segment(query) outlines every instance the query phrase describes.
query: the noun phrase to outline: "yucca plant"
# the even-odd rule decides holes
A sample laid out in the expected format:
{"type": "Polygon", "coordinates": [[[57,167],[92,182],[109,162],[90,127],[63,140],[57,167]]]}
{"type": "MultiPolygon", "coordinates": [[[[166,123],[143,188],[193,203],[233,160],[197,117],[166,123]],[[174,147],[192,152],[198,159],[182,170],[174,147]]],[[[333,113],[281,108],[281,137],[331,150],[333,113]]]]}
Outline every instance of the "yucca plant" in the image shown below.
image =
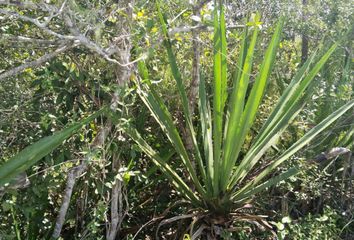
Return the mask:
{"type": "MultiPolygon", "coordinates": [[[[245,154],[241,158],[240,153],[246,137],[250,133],[267,86],[279,43],[284,20],[280,19],[276,26],[258,73],[253,83],[250,82],[254,52],[259,30],[257,26],[244,30],[242,44],[239,53],[237,66],[232,82],[228,84],[226,32],[223,5],[219,4],[214,11],[214,77],[212,81],[212,92],[208,95],[205,80],[202,76],[199,88],[199,122],[201,130],[201,137],[197,133],[188,104],[188,99],[168,34],[168,29],[158,3],[157,5],[160,19],[165,40],[165,44],[173,76],[176,82],[181,101],[186,125],[192,140],[194,149],[191,153],[187,151],[180,134],[167,107],[151,85],[145,84],[149,79],[148,71],[143,62],[139,62],[139,73],[143,81],[137,84],[137,91],[143,101],[166,135],[189,176],[188,180],[181,176],[166,162],[159,155],[144,139],[133,126],[127,124],[124,128],[127,133],[152,160],[167,177],[182,196],[194,205],[213,214],[225,215],[241,207],[261,191],[290,177],[298,172],[298,168],[292,168],[274,177],[268,177],[279,165],[288,159],[305,146],[320,133],[354,105],[354,101],[349,102],[330,115],[308,132],[301,138],[255,174],[253,171],[268,149],[276,143],[278,139],[290,123],[299,113],[311,91],[312,82],[318,72],[337,47],[336,42],[320,57],[314,55],[301,67],[275,106],[245,154]],[[228,94],[227,87],[232,85],[232,92],[228,94]],[[208,101],[212,94],[212,105],[208,101]]],[[[254,23],[259,22],[259,16],[255,15],[254,23]]]]}
{"type": "MultiPolygon", "coordinates": [[[[250,181],[247,177],[255,168],[262,157],[269,148],[276,143],[279,137],[289,124],[299,113],[311,89],[310,84],[321,68],[337,47],[336,42],[314,64],[315,54],[300,68],[258,133],[244,157],[239,158],[241,149],[257,115],[257,111],[265,92],[279,43],[283,24],[283,19],[278,22],[273,35],[254,83],[250,85],[250,77],[255,47],[259,30],[255,27],[244,31],[242,45],[239,53],[238,62],[232,84],[232,91],[229,96],[227,92],[228,80],[227,74],[225,21],[223,7],[221,3],[214,13],[214,75],[211,95],[213,95],[212,108],[210,104],[205,81],[202,76],[199,88],[199,118],[202,131],[201,142],[197,142],[198,137],[192,121],[187,96],[171,45],[168,35],[168,30],[159,6],[157,5],[165,39],[166,47],[171,68],[181,99],[186,124],[193,141],[194,153],[187,152],[171,114],[162,100],[152,87],[145,84],[138,84],[138,92],[141,98],[163,130],[171,143],[186,169],[194,186],[195,192],[190,188],[185,179],[178,175],[139,134],[133,127],[126,125],[125,130],[140,147],[168,177],[179,192],[194,205],[219,213],[227,213],[236,207],[240,206],[259,192],[297,173],[298,169],[293,168],[273,178],[267,178],[278,166],[305,146],[321,132],[354,105],[354,101],[349,102],[330,115],[312,129],[263,169],[250,181]],[[247,36],[251,30],[251,37],[249,42],[247,36]],[[192,162],[196,162],[196,168],[192,162]]],[[[144,62],[139,62],[139,71],[143,80],[149,80],[148,72],[144,62]]],[[[255,22],[260,20],[256,15],[255,22]]]]}

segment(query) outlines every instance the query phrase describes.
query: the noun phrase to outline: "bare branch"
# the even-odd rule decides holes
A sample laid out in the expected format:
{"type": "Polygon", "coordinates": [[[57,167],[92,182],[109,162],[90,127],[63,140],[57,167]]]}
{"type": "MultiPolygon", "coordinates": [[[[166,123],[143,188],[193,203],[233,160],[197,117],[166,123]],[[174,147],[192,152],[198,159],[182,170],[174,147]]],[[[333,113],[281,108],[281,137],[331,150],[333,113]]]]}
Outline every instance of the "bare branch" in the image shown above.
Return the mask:
{"type": "MultiPolygon", "coordinates": [[[[94,42],[89,39],[77,29],[74,26],[70,18],[67,16],[64,17],[64,20],[70,31],[74,35],[65,35],[55,32],[47,27],[47,22],[42,23],[36,19],[31,18],[20,14],[16,12],[0,9],[0,13],[8,16],[17,18],[31,23],[35,25],[42,30],[48,34],[60,39],[71,40],[78,40],[83,45],[92,51],[96,53],[108,61],[118,65],[122,67],[126,67],[131,65],[141,60],[146,58],[146,54],[141,55],[140,57],[131,62],[122,63],[115,59],[110,56],[115,52],[108,52],[94,42]]],[[[66,2],[65,1],[57,14],[63,11],[66,2]]],[[[0,79],[1,81],[1,74],[0,79]]]]}
{"type": "MultiPolygon", "coordinates": [[[[130,62],[126,62],[122,63],[117,60],[113,58],[111,58],[111,55],[116,52],[115,51],[109,52],[102,48],[94,42],[92,41],[79,31],[74,25],[74,24],[68,15],[65,15],[64,18],[65,23],[69,29],[76,39],[80,41],[80,43],[89,49],[98,54],[106,60],[122,67],[126,67],[131,65],[147,57],[146,56],[145,53],[135,60],[130,62]]],[[[110,49],[112,48],[107,48],[110,49]]]]}
{"type": "MultiPolygon", "coordinates": [[[[55,227],[52,234],[52,238],[55,239],[59,238],[61,233],[62,228],[65,221],[66,216],[72,194],[73,188],[75,184],[78,177],[84,173],[88,166],[88,161],[83,161],[79,166],[75,167],[70,170],[68,175],[66,187],[64,193],[64,195],[59,213],[56,222],[55,227]]],[[[108,135],[108,134],[111,129],[111,124],[109,121],[100,131],[93,141],[92,146],[93,149],[96,149],[102,146],[103,146],[105,140],[108,135]]]]}
{"type": "Polygon", "coordinates": [[[59,10],[55,12],[51,12],[51,14],[47,19],[44,24],[46,27],[49,24],[52,19],[60,15],[60,13],[61,15],[67,2],[67,0],[65,0],[62,4],[59,10]]]}
{"type": "Polygon", "coordinates": [[[327,160],[332,159],[339,156],[340,155],[346,154],[350,152],[350,150],[346,148],[340,147],[335,147],[326,152],[324,152],[316,156],[313,161],[319,163],[327,160]]]}
{"type": "Polygon", "coordinates": [[[16,36],[8,34],[3,34],[0,38],[0,43],[4,43],[8,42],[13,43],[19,43],[19,42],[28,44],[47,45],[57,45],[62,44],[66,41],[64,40],[50,40],[31,38],[23,36],[16,36]]]}
{"type": "MultiPolygon", "coordinates": [[[[58,33],[47,27],[52,18],[58,16],[64,12],[66,1],[64,1],[59,9],[53,8],[47,11],[51,13],[45,22],[41,22],[37,19],[22,15],[14,11],[10,11],[5,9],[0,9],[0,14],[6,15],[10,17],[16,18],[33,24],[46,33],[57,38],[64,40],[77,40],[84,46],[93,52],[99,55],[109,62],[116,64],[122,67],[127,67],[145,58],[146,58],[146,54],[141,55],[140,57],[131,62],[126,62],[122,63],[119,61],[111,57],[116,51],[110,47],[106,49],[103,48],[96,43],[92,41],[78,30],[74,25],[68,14],[64,14],[64,21],[72,35],[66,35],[58,33]]],[[[53,57],[66,50],[66,46],[62,48],[58,49],[55,52],[47,54],[37,60],[22,65],[4,73],[0,75],[0,80],[7,77],[16,75],[25,69],[29,67],[37,66],[45,62],[49,59],[53,57]]],[[[1,1],[0,4],[14,5],[22,7],[26,7],[34,9],[39,7],[39,5],[30,2],[6,1],[1,1]]],[[[18,36],[18,40],[26,41],[30,41],[30,39],[19,37],[18,36]]],[[[45,42],[40,40],[33,42],[39,43],[43,43],[45,42]]],[[[50,9],[48,5],[45,9],[50,9]]],[[[70,9],[65,9],[66,10],[70,11],[70,9]]]]}
{"type": "Polygon", "coordinates": [[[55,239],[59,238],[61,231],[63,225],[65,221],[65,218],[70,201],[74,185],[75,185],[76,179],[79,176],[87,169],[87,163],[83,161],[80,165],[70,170],[68,175],[66,187],[65,189],[61,207],[59,213],[52,236],[55,239]]]}
{"type": "Polygon", "coordinates": [[[15,76],[19,74],[24,70],[28,68],[38,67],[39,66],[62,53],[66,51],[79,45],[78,43],[74,43],[74,44],[70,46],[66,45],[61,47],[57,49],[53,52],[46,54],[39,58],[33,61],[25,63],[19,66],[4,72],[5,73],[0,74],[0,80],[2,80],[6,78],[15,76]]]}
{"type": "Polygon", "coordinates": [[[90,40],[85,36],[82,34],[78,34],[80,35],[75,36],[77,40],[79,40],[82,45],[83,45],[94,52],[98,54],[106,60],[110,62],[118,65],[122,67],[126,67],[131,65],[137,62],[146,58],[147,54],[142,54],[141,56],[134,60],[126,63],[122,63],[117,60],[113,58],[111,58],[111,55],[116,52],[115,51],[109,52],[99,46],[94,42],[90,40]]]}
{"type": "MultiPolygon", "coordinates": [[[[200,79],[200,44],[198,39],[198,35],[195,29],[193,30],[192,31],[192,44],[193,54],[192,73],[192,77],[190,85],[190,88],[188,93],[189,107],[191,113],[193,116],[194,111],[195,103],[199,87],[200,79]]],[[[200,8],[194,8],[192,13],[196,16],[200,16],[199,9],[200,8]]],[[[197,25],[197,22],[193,21],[193,24],[197,25]]]]}
{"type": "MultiPolygon", "coordinates": [[[[189,88],[188,95],[188,100],[189,108],[191,115],[193,115],[195,106],[196,97],[198,92],[200,79],[200,64],[199,66],[200,58],[200,46],[196,29],[194,28],[192,31],[192,50],[193,48],[192,76],[189,88]]],[[[183,135],[185,140],[186,148],[188,151],[192,152],[193,148],[193,140],[191,132],[187,130],[187,128],[184,124],[182,128],[182,133],[183,135]]],[[[196,16],[200,16],[199,10],[195,8],[193,8],[193,15],[196,16]]],[[[197,26],[198,24],[199,23],[193,20],[193,27],[197,26]]],[[[195,166],[196,166],[194,159],[193,159],[192,163],[194,167],[195,166]]]]}
{"type": "MultiPolygon", "coordinates": [[[[115,179],[115,182],[112,187],[111,208],[111,218],[106,236],[106,240],[115,240],[120,229],[124,218],[128,212],[128,200],[126,190],[122,181],[118,179],[115,179]],[[124,197],[124,202],[123,200],[124,197]]],[[[119,170],[121,166],[120,159],[120,154],[114,154],[112,162],[112,171],[119,174],[119,170]]]]}
{"type": "Polygon", "coordinates": [[[73,36],[67,35],[63,35],[55,32],[47,27],[47,23],[42,23],[36,19],[31,18],[20,14],[16,12],[4,10],[5,9],[0,9],[0,14],[2,14],[20,19],[31,23],[35,25],[42,30],[48,34],[49,34],[61,39],[74,40],[75,40],[75,37],[73,36]]]}

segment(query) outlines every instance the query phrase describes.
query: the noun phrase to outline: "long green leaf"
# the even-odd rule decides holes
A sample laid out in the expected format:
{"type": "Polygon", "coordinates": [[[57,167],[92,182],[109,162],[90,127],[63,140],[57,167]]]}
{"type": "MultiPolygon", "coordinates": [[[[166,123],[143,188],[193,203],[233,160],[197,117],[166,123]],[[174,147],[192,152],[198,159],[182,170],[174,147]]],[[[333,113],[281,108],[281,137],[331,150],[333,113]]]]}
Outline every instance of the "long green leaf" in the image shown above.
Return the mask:
{"type": "Polygon", "coordinates": [[[153,115],[156,120],[160,125],[160,126],[165,133],[178,154],[179,154],[183,163],[186,167],[191,178],[197,189],[200,194],[205,195],[205,190],[202,186],[198,178],[195,170],[189,157],[181,138],[169,112],[167,108],[160,97],[155,93],[153,89],[148,88],[142,89],[139,86],[138,90],[138,94],[153,115]]]}
{"type": "Polygon", "coordinates": [[[82,126],[90,122],[105,111],[105,107],[97,112],[85,119],[79,122],[74,124],[63,130],[54,134],[55,135],[45,137],[24,149],[23,150],[0,166],[0,186],[2,186],[10,181],[14,177],[18,174],[25,171],[60,145],[62,144],[62,142],[68,138],[77,131],[81,129],[82,126]]]}
{"type": "Polygon", "coordinates": [[[197,196],[187,185],[171,167],[152,149],[140,135],[135,129],[128,124],[122,126],[124,130],[139,146],[144,152],[146,154],[150,157],[156,166],[170,179],[172,183],[176,188],[184,197],[188,199],[197,206],[201,206],[201,202],[197,196]]]}
{"type": "Polygon", "coordinates": [[[221,154],[221,150],[223,127],[223,115],[224,111],[225,101],[227,97],[227,78],[226,71],[227,73],[226,50],[226,37],[224,13],[222,4],[219,4],[219,8],[216,7],[214,10],[214,74],[213,91],[214,95],[213,102],[213,121],[214,153],[214,176],[213,181],[214,195],[218,195],[219,191],[219,183],[221,167],[221,161],[220,163],[221,154]],[[218,12],[218,11],[220,11],[220,18],[218,12]]]}
{"type": "Polygon", "coordinates": [[[297,73],[294,78],[285,90],[282,95],[278,102],[257,136],[254,141],[250,149],[248,150],[246,155],[239,165],[240,171],[236,172],[233,176],[229,186],[231,188],[237,183],[236,180],[242,179],[250,170],[254,164],[258,161],[265,151],[275,143],[285,129],[288,124],[295,118],[301,108],[301,104],[296,104],[303,95],[302,92],[296,91],[303,78],[305,74],[308,70],[312,61],[316,55],[315,52],[301,68],[297,73]],[[296,99],[291,99],[294,95],[296,99]],[[292,105],[287,104],[291,102],[292,105]]]}
{"type": "MultiPolygon", "coordinates": [[[[160,125],[160,126],[181,158],[182,162],[186,167],[189,172],[194,183],[202,195],[204,191],[197,177],[196,172],[193,167],[192,163],[184,146],[182,140],[174,123],[173,122],[172,117],[170,113],[160,97],[156,94],[154,90],[147,87],[147,86],[143,89],[138,83],[138,93],[140,97],[145,104],[153,115],[155,119],[160,125]]],[[[149,80],[149,76],[147,68],[141,60],[138,64],[139,73],[145,82],[149,80]]]]}
{"type": "MultiPolygon", "coordinates": [[[[243,72],[245,71],[243,69],[248,49],[248,41],[247,43],[248,37],[248,29],[249,28],[245,27],[242,37],[242,42],[240,50],[236,68],[235,71],[236,75],[235,73],[234,87],[239,82],[243,72]]],[[[258,32],[258,28],[254,30],[258,32]]],[[[251,41],[252,43],[252,40],[251,41]]]]}
{"type": "Polygon", "coordinates": [[[242,73],[238,81],[235,82],[234,88],[231,96],[230,103],[230,116],[228,120],[227,128],[224,143],[224,156],[222,168],[224,173],[221,182],[222,190],[225,190],[227,183],[228,179],[228,175],[231,171],[233,165],[236,160],[234,156],[239,154],[236,151],[241,148],[242,143],[240,138],[241,136],[239,131],[241,122],[240,121],[244,107],[245,100],[249,82],[253,59],[254,51],[257,40],[258,33],[259,29],[255,28],[251,41],[250,45],[245,58],[242,70],[242,73]]]}
{"type": "Polygon", "coordinates": [[[206,181],[206,176],[205,169],[197,142],[196,135],[193,125],[192,118],[189,108],[189,104],[188,99],[181,76],[177,63],[176,58],[173,52],[170,39],[168,33],[166,24],[162,14],[160,6],[157,0],[157,5],[160,21],[165,39],[165,44],[167,51],[172,74],[177,83],[177,87],[179,94],[181,98],[183,111],[186,121],[190,136],[191,137],[194,149],[195,157],[199,166],[199,169],[205,183],[206,181]]]}
{"type": "MultiPolygon", "coordinates": [[[[207,177],[207,185],[209,190],[212,189],[212,184],[214,181],[215,176],[214,173],[214,163],[213,154],[212,131],[212,125],[210,105],[207,97],[206,90],[204,75],[202,73],[201,75],[199,87],[199,109],[201,122],[202,134],[203,145],[204,149],[205,157],[207,165],[206,173],[207,177]]],[[[210,195],[213,191],[206,192],[210,195]]]]}
{"type": "Polygon", "coordinates": [[[262,129],[260,134],[255,141],[256,143],[258,139],[264,138],[274,127],[277,123],[292,107],[302,96],[302,95],[305,90],[311,83],[319,71],[324,65],[328,59],[334,51],[338,45],[334,43],[332,46],[315,65],[307,75],[306,73],[310,64],[314,58],[315,54],[309,59],[307,61],[304,65],[299,71],[294,78],[294,81],[288,87],[281,98],[280,98],[278,103],[272,112],[271,116],[269,118],[262,129]]]}
{"type": "MultiPolygon", "coordinates": [[[[256,116],[257,111],[263,97],[272,67],[275,60],[276,53],[279,43],[282,29],[283,25],[283,18],[278,23],[275,30],[270,43],[267,49],[264,60],[261,66],[260,71],[256,79],[251,91],[250,95],[248,99],[240,121],[240,126],[237,130],[237,135],[238,137],[236,146],[233,148],[231,156],[233,158],[227,163],[229,164],[225,170],[226,172],[225,176],[229,181],[232,169],[235,164],[238,157],[243,143],[251,127],[256,116]]],[[[236,170],[236,177],[240,171],[244,170],[239,167],[236,170]]],[[[226,190],[228,181],[227,180],[223,186],[223,189],[226,190]]]]}
{"type": "Polygon", "coordinates": [[[300,112],[302,104],[298,104],[308,86],[309,86],[318,72],[336,48],[337,44],[334,44],[315,65],[315,67],[309,71],[309,74],[306,74],[312,61],[315,57],[315,52],[307,61],[298,72],[295,76],[293,81],[289,85],[282,95],[274,109],[259,133],[252,146],[249,150],[239,166],[240,171],[238,172],[239,176],[235,176],[236,178],[233,182],[234,184],[236,179],[241,181],[257,162],[268,148],[275,143],[280,135],[286,128],[291,121],[300,112]]]}
{"type": "Polygon", "coordinates": [[[232,175],[228,188],[232,193],[237,184],[240,184],[244,177],[250,172],[252,168],[259,160],[267,150],[273,146],[292,120],[297,116],[305,104],[305,100],[309,98],[304,97],[302,101],[298,102],[288,113],[286,117],[284,117],[280,123],[275,127],[273,132],[271,136],[267,140],[262,142],[262,144],[254,148],[250,148],[246,155],[238,167],[241,170],[232,175]]]}
{"type": "Polygon", "coordinates": [[[297,167],[293,167],[284,172],[277,176],[271,178],[257,186],[242,194],[236,195],[233,196],[233,201],[239,204],[244,201],[248,200],[256,194],[266,189],[279,183],[280,182],[285,180],[299,173],[300,169],[297,167]]]}
{"type": "Polygon", "coordinates": [[[313,128],[287,150],[276,160],[267,167],[251,181],[242,188],[235,196],[240,195],[252,188],[265,177],[273,171],[277,167],[282,163],[288,159],[294,154],[305,146],[320,133],[336,120],[340,117],[346,112],[354,106],[354,100],[352,100],[331,114],[320,123],[313,128]]]}
{"type": "MultiPolygon", "coordinates": [[[[302,80],[307,73],[313,60],[316,55],[316,51],[303,65],[297,72],[293,79],[285,90],[265,123],[262,127],[259,133],[254,141],[254,145],[256,145],[272,130],[280,118],[287,114],[285,112],[291,110],[291,104],[293,104],[302,97],[302,92],[299,91],[299,86],[302,80]]],[[[302,82],[305,83],[305,81],[302,82]]]]}
{"type": "Polygon", "coordinates": [[[265,58],[261,66],[260,71],[257,77],[253,86],[242,116],[241,123],[242,128],[241,129],[241,139],[245,140],[244,139],[253,123],[259,106],[264,94],[275,58],[280,39],[281,34],[283,25],[283,18],[278,23],[272,38],[265,55],[265,58]]]}
{"type": "MultiPolygon", "coordinates": [[[[233,85],[233,89],[231,95],[228,105],[224,129],[224,140],[223,144],[224,150],[223,161],[226,161],[225,158],[225,152],[226,152],[225,148],[227,148],[227,142],[226,142],[228,131],[229,133],[230,116],[232,111],[235,111],[235,109],[238,104],[233,103],[233,101],[236,97],[235,96],[238,92],[239,87],[238,87],[242,74],[244,71],[243,67],[244,65],[247,53],[247,48],[248,42],[247,44],[248,36],[247,38],[248,32],[248,28],[246,27],[241,38],[242,40],[241,48],[240,49],[237,63],[234,75],[233,85]]],[[[234,122],[233,120],[232,124],[236,124],[235,120],[234,122]]],[[[222,163],[225,164],[224,162],[222,163]]]]}

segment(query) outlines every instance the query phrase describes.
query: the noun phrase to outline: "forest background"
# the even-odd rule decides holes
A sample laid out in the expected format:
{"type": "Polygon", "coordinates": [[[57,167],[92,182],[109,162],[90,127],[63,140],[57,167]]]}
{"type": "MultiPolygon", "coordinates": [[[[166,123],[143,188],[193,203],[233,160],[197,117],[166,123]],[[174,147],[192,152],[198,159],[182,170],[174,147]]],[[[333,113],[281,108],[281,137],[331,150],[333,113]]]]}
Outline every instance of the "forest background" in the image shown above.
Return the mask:
{"type": "MultiPolygon", "coordinates": [[[[354,109],[349,107],[341,117],[319,133],[299,151],[274,170],[268,178],[279,176],[293,167],[299,169],[298,173],[254,195],[242,208],[243,217],[239,219],[210,216],[194,205],[166,177],[166,168],[154,165],[151,158],[124,125],[128,122],[186,182],[193,189],[194,178],[184,168],[185,163],[170,138],[140,92],[152,90],[166,105],[186,147],[188,154],[192,155],[193,143],[184,114],[185,106],[168,51],[172,49],[182,79],[196,132],[201,132],[203,127],[199,125],[200,83],[205,80],[207,91],[212,91],[215,60],[214,1],[172,0],[160,1],[160,11],[155,1],[143,0],[92,0],[0,1],[0,239],[158,239],[205,239],[293,239],[354,239],[353,197],[354,155],[354,109]],[[55,140],[46,138],[21,155],[21,151],[47,136],[59,136],[55,140]],[[150,76],[147,80],[142,68],[148,70],[150,76]]],[[[309,0],[223,1],[228,70],[237,69],[243,40],[251,41],[251,34],[247,35],[246,29],[259,32],[253,55],[253,68],[250,73],[250,87],[244,91],[247,99],[260,71],[266,50],[283,15],[284,21],[272,71],[269,75],[266,93],[257,111],[257,117],[240,148],[240,157],[247,156],[247,152],[272,110],[301,68],[313,56],[322,56],[335,42],[338,46],[313,77],[310,93],[299,112],[269,151],[261,158],[256,170],[248,176],[251,180],[274,159],[339,108],[353,101],[353,5],[351,0],[309,0]]],[[[230,72],[228,79],[232,79],[237,73],[230,72]]],[[[230,84],[226,90],[231,93],[234,88],[230,84]]]]}

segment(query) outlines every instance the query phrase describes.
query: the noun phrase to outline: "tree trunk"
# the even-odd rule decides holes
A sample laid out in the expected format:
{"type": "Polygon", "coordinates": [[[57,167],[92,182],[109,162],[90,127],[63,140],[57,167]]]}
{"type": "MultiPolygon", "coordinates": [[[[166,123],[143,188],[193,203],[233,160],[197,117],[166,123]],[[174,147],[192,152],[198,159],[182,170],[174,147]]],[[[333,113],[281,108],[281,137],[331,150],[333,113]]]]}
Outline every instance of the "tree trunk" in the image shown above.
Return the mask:
{"type": "MultiPolygon", "coordinates": [[[[117,24],[117,29],[121,36],[117,36],[115,44],[118,50],[118,61],[127,66],[121,66],[119,64],[115,70],[116,76],[116,83],[123,88],[127,85],[131,76],[132,69],[132,65],[127,65],[130,61],[130,54],[132,45],[130,35],[133,16],[134,0],[122,0],[118,2],[120,9],[125,9],[126,17],[122,17],[117,24]]],[[[108,223],[108,227],[106,237],[107,240],[113,240],[119,237],[120,227],[127,212],[128,206],[126,194],[124,192],[124,188],[123,184],[120,180],[116,179],[112,189],[111,195],[110,216],[110,222],[108,223]]],[[[112,161],[112,168],[113,172],[118,173],[119,168],[125,164],[120,161],[119,156],[115,156],[112,161]]],[[[115,92],[113,97],[111,107],[112,111],[118,107],[119,97],[119,92],[115,92]]]]}

